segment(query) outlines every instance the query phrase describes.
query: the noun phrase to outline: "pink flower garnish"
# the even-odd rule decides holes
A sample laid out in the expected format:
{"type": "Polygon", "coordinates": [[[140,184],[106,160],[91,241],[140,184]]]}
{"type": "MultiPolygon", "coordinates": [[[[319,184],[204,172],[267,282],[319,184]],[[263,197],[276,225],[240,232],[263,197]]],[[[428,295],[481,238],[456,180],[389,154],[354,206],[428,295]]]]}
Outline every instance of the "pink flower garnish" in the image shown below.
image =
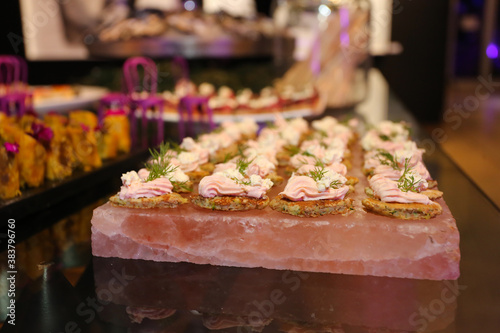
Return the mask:
{"type": "Polygon", "coordinates": [[[113,116],[126,115],[126,113],[125,111],[121,109],[116,109],[118,110],[108,110],[105,114],[106,118],[108,116],[113,116]]]}
{"type": "Polygon", "coordinates": [[[91,131],[90,130],[89,126],[86,125],[82,123],[80,123],[80,125],[83,130],[83,131],[87,132],[91,131]]]}
{"type": "Polygon", "coordinates": [[[42,124],[37,123],[33,123],[32,126],[33,136],[36,140],[41,141],[50,142],[52,139],[54,134],[53,133],[52,129],[42,124]]]}
{"type": "Polygon", "coordinates": [[[13,143],[5,142],[4,145],[5,148],[8,153],[12,153],[15,154],[19,153],[19,145],[17,143],[13,143]]]}

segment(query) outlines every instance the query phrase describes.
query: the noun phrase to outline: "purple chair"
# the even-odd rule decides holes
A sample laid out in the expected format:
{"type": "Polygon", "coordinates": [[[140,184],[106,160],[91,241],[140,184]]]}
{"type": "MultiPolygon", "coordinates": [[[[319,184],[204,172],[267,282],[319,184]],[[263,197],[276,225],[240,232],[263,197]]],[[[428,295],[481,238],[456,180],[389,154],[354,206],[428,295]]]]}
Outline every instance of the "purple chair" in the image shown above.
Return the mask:
{"type": "Polygon", "coordinates": [[[27,112],[30,113],[34,113],[32,100],[32,94],[29,90],[27,82],[27,66],[26,62],[23,58],[16,56],[0,56],[0,82],[1,86],[0,93],[0,110],[6,112],[9,116],[12,109],[17,115],[21,116],[27,112]]]}
{"type": "Polygon", "coordinates": [[[205,124],[205,131],[208,132],[216,128],[213,119],[213,111],[208,103],[209,97],[203,96],[187,96],[180,99],[178,107],[179,118],[178,125],[179,138],[181,142],[186,135],[193,137],[195,134],[194,126],[195,122],[195,115],[202,125],[205,124]]]}
{"type": "MultiPolygon", "coordinates": [[[[158,144],[162,142],[164,138],[163,127],[164,129],[163,116],[164,101],[163,97],[157,95],[157,84],[158,74],[156,65],[151,59],[144,57],[134,57],[126,60],[123,67],[123,75],[127,94],[131,120],[132,134],[132,139],[134,143],[137,139],[137,130],[136,111],[140,113],[142,121],[142,143],[143,147],[147,147],[147,132],[148,122],[147,111],[151,109],[153,111],[157,109],[156,117],[157,125],[157,133],[156,140],[153,140],[153,144],[158,144]],[[142,66],[143,70],[142,80],[138,69],[142,66]]],[[[155,117],[153,112],[151,119],[155,117]]]]}
{"type": "MultiPolygon", "coordinates": [[[[186,135],[186,131],[188,136],[195,136],[196,132],[194,127],[196,121],[200,121],[204,131],[212,131],[215,127],[213,120],[213,112],[208,103],[209,97],[203,96],[195,96],[189,95],[180,99],[178,107],[178,115],[179,113],[178,129],[180,142],[186,135]]],[[[172,72],[177,74],[176,81],[184,80],[189,83],[189,69],[187,61],[181,57],[174,57],[172,64],[172,72]]]]}

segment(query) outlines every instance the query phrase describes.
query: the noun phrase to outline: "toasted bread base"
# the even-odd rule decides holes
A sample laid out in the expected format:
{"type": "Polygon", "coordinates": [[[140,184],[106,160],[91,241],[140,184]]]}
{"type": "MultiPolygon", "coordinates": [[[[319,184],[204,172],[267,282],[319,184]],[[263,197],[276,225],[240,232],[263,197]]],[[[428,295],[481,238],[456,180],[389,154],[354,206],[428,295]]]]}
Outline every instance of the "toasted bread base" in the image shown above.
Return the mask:
{"type": "Polygon", "coordinates": [[[287,152],[283,150],[278,152],[277,151],[276,158],[278,162],[278,166],[288,166],[289,163],[291,158],[291,155],[287,152]]]}
{"type": "Polygon", "coordinates": [[[371,198],[367,198],[362,201],[362,203],[366,210],[380,215],[402,219],[409,219],[414,220],[425,219],[429,219],[442,213],[442,207],[437,203],[428,204],[412,203],[408,204],[404,203],[389,203],[371,198]]]}
{"type": "MultiPolygon", "coordinates": [[[[442,197],[444,193],[438,190],[426,190],[419,193],[426,195],[430,200],[436,200],[442,197]]],[[[369,187],[365,187],[365,194],[367,194],[370,198],[377,199],[374,194],[373,190],[369,187]]]]}
{"type": "Polygon", "coordinates": [[[210,172],[203,170],[197,170],[195,171],[189,172],[185,172],[185,173],[189,178],[191,182],[195,183],[199,183],[203,177],[210,175],[210,172]]]}
{"type": "Polygon", "coordinates": [[[436,200],[442,197],[443,196],[443,192],[438,190],[429,189],[421,192],[420,193],[425,195],[429,197],[429,199],[434,200],[436,200]]]}
{"type": "Polygon", "coordinates": [[[326,200],[304,201],[297,201],[297,202],[286,199],[283,195],[279,195],[271,201],[269,205],[273,210],[292,215],[302,217],[316,217],[331,214],[348,214],[352,209],[352,199],[348,198],[341,200],[326,200]]]}
{"type": "Polygon", "coordinates": [[[172,182],[173,187],[172,191],[178,193],[189,193],[193,191],[193,183],[192,181],[188,181],[180,185],[180,184],[176,182],[172,182]]]}
{"type": "Polygon", "coordinates": [[[213,210],[226,211],[245,211],[255,209],[264,209],[269,203],[269,198],[266,196],[260,199],[248,197],[238,196],[217,196],[212,198],[208,198],[198,195],[193,195],[191,198],[191,202],[199,207],[213,210]]]}
{"type": "Polygon", "coordinates": [[[276,186],[281,184],[284,180],[284,178],[280,176],[276,173],[271,173],[265,177],[273,182],[273,186],[276,186]]]}
{"type": "Polygon", "coordinates": [[[353,186],[359,182],[359,179],[357,177],[347,176],[346,175],[347,182],[346,180],[346,185],[351,185],[353,186]]]}
{"type": "Polygon", "coordinates": [[[215,165],[213,163],[209,162],[206,163],[199,166],[199,168],[203,171],[205,171],[211,173],[214,171],[215,167],[215,165]]]}
{"type": "Polygon", "coordinates": [[[213,164],[216,164],[224,162],[227,156],[230,155],[235,155],[238,151],[238,144],[234,143],[229,146],[228,147],[219,149],[211,159],[210,159],[213,164]]]}
{"type": "Polygon", "coordinates": [[[134,208],[144,209],[159,208],[174,208],[180,205],[188,202],[188,200],[184,198],[180,195],[176,193],[171,193],[149,198],[125,199],[126,200],[120,199],[119,194],[112,196],[109,200],[112,205],[121,207],[134,208]]]}

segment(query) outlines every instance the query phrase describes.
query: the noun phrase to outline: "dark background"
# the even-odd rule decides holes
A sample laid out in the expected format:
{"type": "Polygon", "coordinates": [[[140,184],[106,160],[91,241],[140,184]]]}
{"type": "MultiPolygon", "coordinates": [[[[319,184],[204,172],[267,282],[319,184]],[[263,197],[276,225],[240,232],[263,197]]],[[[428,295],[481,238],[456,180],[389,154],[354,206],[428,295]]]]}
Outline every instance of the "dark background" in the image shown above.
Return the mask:
{"type": "MultiPolygon", "coordinates": [[[[455,20],[449,6],[457,3],[451,0],[394,0],[395,12],[393,16],[392,40],[400,42],[405,49],[401,54],[374,58],[374,66],[381,70],[395,93],[421,122],[435,122],[441,120],[444,107],[446,88],[453,74],[450,70],[455,49],[449,49],[453,44],[450,40],[449,28],[455,20]]],[[[123,60],[91,60],[87,61],[34,61],[29,62],[29,83],[34,84],[81,83],[94,71],[106,68],[120,70],[123,60]]],[[[13,35],[22,36],[19,2],[14,0],[2,0],[2,8],[0,12],[1,54],[15,54],[15,50],[8,37],[13,35]]],[[[247,62],[254,63],[255,59],[235,59],[229,60],[204,59],[195,61],[200,67],[211,66],[229,70],[234,66],[247,62]]],[[[269,11],[269,1],[259,0],[257,4],[258,10],[265,13],[269,11]]],[[[460,74],[477,75],[477,64],[475,70],[460,74]]],[[[24,55],[24,49],[22,43],[17,54],[24,55]]],[[[258,59],[261,64],[273,59],[258,59]]]]}

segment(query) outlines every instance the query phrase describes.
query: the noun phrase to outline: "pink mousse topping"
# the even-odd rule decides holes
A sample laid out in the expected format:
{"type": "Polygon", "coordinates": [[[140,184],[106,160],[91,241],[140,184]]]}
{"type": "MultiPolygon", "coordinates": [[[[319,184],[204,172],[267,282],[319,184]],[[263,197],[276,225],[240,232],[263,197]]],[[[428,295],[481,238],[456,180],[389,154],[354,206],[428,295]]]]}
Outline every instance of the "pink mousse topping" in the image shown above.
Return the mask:
{"type": "Polygon", "coordinates": [[[199,158],[198,163],[200,164],[204,164],[208,162],[210,153],[209,150],[202,147],[197,143],[191,137],[188,137],[184,138],[180,146],[182,148],[188,151],[189,152],[193,152],[198,153],[199,158]]]}
{"type": "Polygon", "coordinates": [[[340,200],[344,198],[348,191],[350,187],[344,185],[337,189],[329,188],[322,192],[319,193],[317,183],[313,179],[307,176],[292,176],[289,180],[283,192],[279,193],[281,194],[290,200],[295,201],[302,201],[325,200],[325,199],[332,200],[340,200]]]}
{"type": "Polygon", "coordinates": [[[261,177],[264,177],[275,171],[276,168],[274,164],[262,156],[258,156],[250,163],[248,167],[246,172],[248,176],[255,175],[257,175],[261,177]]]}
{"type": "Polygon", "coordinates": [[[232,169],[236,169],[237,167],[236,163],[232,162],[225,162],[227,163],[222,163],[216,164],[214,169],[213,173],[222,172],[226,170],[232,169]]]}
{"type": "MultiPolygon", "coordinates": [[[[343,176],[347,175],[347,167],[342,163],[335,163],[325,166],[326,169],[329,169],[343,176]]],[[[298,175],[306,175],[318,168],[318,167],[313,164],[305,164],[307,165],[302,165],[295,173],[298,175]]]]}
{"type": "Polygon", "coordinates": [[[139,178],[139,175],[134,171],[132,171],[127,173],[122,176],[122,180],[123,184],[119,193],[119,196],[122,200],[126,199],[149,198],[162,195],[172,193],[173,186],[168,178],[158,178],[148,182],[145,182],[139,178]]]}
{"type": "Polygon", "coordinates": [[[410,191],[406,192],[401,191],[399,187],[397,182],[389,179],[381,175],[374,175],[369,181],[370,186],[375,194],[381,201],[386,202],[409,203],[413,203],[432,204],[432,202],[426,195],[410,191]]]}
{"type": "Polygon", "coordinates": [[[186,172],[191,172],[195,171],[199,168],[200,162],[200,155],[196,152],[182,152],[175,157],[171,158],[170,163],[175,166],[178,166],[181,171],[186,172]]]}
{"type": "MultiPolygon", "coordinates": [[[[380,175],[386,178],[393,180],[398,180],[402,174],[402,170],[395,170],[392,166],[384,165],[380,164],[374,168],[373,175],[380,175]]],[[[431,179],[431,176],[427,169],[423,163],[419,161],[412,167],[413,171],[419,175],[422,179],[429,180],[431,179]]]]}
{"type": "Polygon", "coordinates": [[[212,198],[216,196],[243,196],[257,198],[263,197],[270,188],[264,184],[248,185],[237,182],[221,173],[217,173],[210,176],[205,177],[200,181],[198,190],[200,195],[204,197],[212,198]]]}

